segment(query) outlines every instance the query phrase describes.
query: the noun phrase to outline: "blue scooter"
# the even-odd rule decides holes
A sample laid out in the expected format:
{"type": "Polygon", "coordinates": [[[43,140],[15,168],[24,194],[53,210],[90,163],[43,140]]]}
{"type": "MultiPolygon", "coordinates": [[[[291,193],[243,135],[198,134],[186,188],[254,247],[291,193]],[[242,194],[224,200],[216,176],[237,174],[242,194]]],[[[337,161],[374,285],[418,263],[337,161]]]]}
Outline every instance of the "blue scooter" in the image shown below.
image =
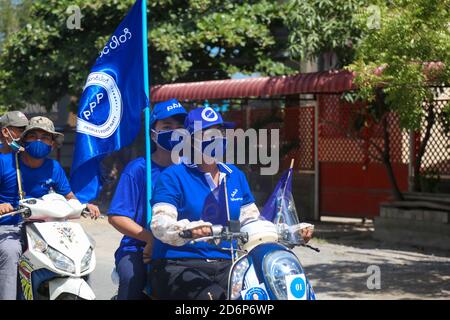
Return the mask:
{"type": "MultiPolygon", "coordinates": [[[[299,224],[290,226],[284,223],[274,223],[260,218],[244,222],[241,228],[240,221],[230,221],[228,226],[216,225],[212,226],[212,235],[190,241],[194,243],[204,241],[213,242],[220,247],[222,241],[237,243],[237,249],[232,249],[233,264],[230,271],[228,285],[228,300],[315,300],[316,296],[312,287],[297,256],[290,250],[296,246],[304,246],[319,252],[319,250],[305,244],[300,235],[299,231],[303,226],[299,224]]],[[[190,236],[190,231],[179,234],[186,238],[190,236]]]]}

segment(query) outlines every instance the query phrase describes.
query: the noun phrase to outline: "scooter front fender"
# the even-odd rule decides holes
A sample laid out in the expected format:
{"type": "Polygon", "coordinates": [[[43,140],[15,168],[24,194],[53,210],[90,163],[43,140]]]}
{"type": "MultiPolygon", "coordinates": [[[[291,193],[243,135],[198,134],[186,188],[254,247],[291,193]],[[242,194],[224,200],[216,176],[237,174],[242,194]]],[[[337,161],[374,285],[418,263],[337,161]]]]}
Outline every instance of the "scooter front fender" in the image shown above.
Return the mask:
{"type": "Polygon", "coordinates": [[[65,277],[67,278],[57,278],[49,282],[49,288],[50,300],[55,300],[61,295],[65,293],[78,297],[85,300],[95,300],[95,295],[91,288],[87,282],[81,278],[65,277]]]}

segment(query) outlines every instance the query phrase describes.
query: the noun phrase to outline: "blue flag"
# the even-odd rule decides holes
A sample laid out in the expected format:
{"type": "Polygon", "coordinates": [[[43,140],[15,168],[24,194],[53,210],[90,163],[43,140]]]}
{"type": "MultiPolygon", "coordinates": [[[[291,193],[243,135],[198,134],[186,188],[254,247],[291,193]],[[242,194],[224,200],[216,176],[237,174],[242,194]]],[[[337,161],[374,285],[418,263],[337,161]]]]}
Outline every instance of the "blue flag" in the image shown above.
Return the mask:
{"type": "Polygon", "coordinates": [[[101,189],[101,175],[100,164],[104,157],[111,153],[131,144],[139,133],[140,129],[142,111],[148,102],[144,87],[143,32],[148,32],[142,28],[142,0],[138,0],[126,17],[121,23],[102,50],[89,75],[78,107],[77,132],[70,182],[73,191],[81,202],[87,202],[97,197],[101,189]]]}
{"type": "Polygon", "coordinates": [[[293,201],[292,192],[292,181],[293,169],[291,168],[286,171],[280,179],[274,191],[266,203],[260,215],[267,220],[275,223],[280,222],[286,223],[290,224],[291,221],[286,221],[291,219],[287,217],[287,211],[291,210],[295,210],[295,205],[293,201]]]}

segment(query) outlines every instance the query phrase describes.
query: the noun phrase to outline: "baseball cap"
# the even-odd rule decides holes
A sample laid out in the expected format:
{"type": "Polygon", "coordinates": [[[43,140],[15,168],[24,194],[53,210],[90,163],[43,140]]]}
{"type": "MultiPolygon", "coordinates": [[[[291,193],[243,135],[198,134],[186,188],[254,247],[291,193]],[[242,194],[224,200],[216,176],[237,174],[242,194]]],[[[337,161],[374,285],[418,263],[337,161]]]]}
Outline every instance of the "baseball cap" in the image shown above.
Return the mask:
{"type": "Polygon", "coordinates": [[[25,115],[25,114],[19,111],[10,111],[6,113],[0,118],[0,124],[1,128],[10,126],[15,127],[26,127],[29,123],[28,119],[25,115]]]}
{"type": "Polygon", "coordinates": [[[33,130],[37,130],[37,129],[45,131],[52,134],[54,139],[59,146],[62,145],[64,139],[64,135],[55,131],[55,128],[53,122],[49,119],[45,117],[41,116],[37,116],[30,119],[29,123],[26,127],[24,132],[22,133],[21,138],[22,140],[27,134],[27,133],[33,130]]]}
{"type": "Polygon", "coordinates": [[[230,122],[224,122],[222,117],[220,114],[210,107],[200,107],[190,111],[185,120],[185,127],[191,134],[199,130],[207,129],[208,128],[217,125],[223,126],[225,128],[234,128],[234,123],[230,122]],[[200,127],[195,125],[195,123],[200,123],[201,125],[200,127]]]}
{"type": "Polygon", "coordinates": [[[187,115],[187,112],[177,99],[172,99],[166,101],[155,104],[152,111],[150,118],[150,127],[153,127],[156,121],[161,120],[177,115],[187,115]]]}

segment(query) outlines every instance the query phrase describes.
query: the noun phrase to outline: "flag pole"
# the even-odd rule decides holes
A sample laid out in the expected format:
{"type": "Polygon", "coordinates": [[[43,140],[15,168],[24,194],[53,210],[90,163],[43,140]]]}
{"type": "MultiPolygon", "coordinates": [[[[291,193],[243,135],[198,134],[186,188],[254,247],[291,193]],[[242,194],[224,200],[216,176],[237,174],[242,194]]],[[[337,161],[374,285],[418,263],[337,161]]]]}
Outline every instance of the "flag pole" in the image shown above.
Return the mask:
{"type": "MultiPolygon", "coordinates": [[[[150,231],[151,227],[152,211],[150,201],[152,194],[151,160],[151,151],[150,128],[150,94],[149,79],[148,56],[148,41],[147,18],[147,0],[142,0],[142,30],[143,52],[143,60],[144,86],[145,94],[147,98],[146,105],[144,110],[145,116],[145,126],[146,148],[146,178],[147,184],[146,189],[147,227],[150,231]]],[[[151,291],[150,287],[147,282],[144,292],[149,296],[151,296],[151,291]]],[[[147,272],[151,271],[150,270],[150,266],[147,267],[147,272]]]]}
{"type": "Polygon", "coordinates": [[[146,166],[147,188],[147,193],[146,197],[147,201],[147,225],[150,230],[151,217],[152,213],[150,201],[152,193],[151,165],[151,151],[150,128],[150,97],[149,82],[148,59],[148,42],[147,19],[147,0],[142,0],[142,30],[143,52],[143,58],[144,88],[147,99],[147,104],[144,109],[145,117],[145,125],[146,147],[146,166]]]}

